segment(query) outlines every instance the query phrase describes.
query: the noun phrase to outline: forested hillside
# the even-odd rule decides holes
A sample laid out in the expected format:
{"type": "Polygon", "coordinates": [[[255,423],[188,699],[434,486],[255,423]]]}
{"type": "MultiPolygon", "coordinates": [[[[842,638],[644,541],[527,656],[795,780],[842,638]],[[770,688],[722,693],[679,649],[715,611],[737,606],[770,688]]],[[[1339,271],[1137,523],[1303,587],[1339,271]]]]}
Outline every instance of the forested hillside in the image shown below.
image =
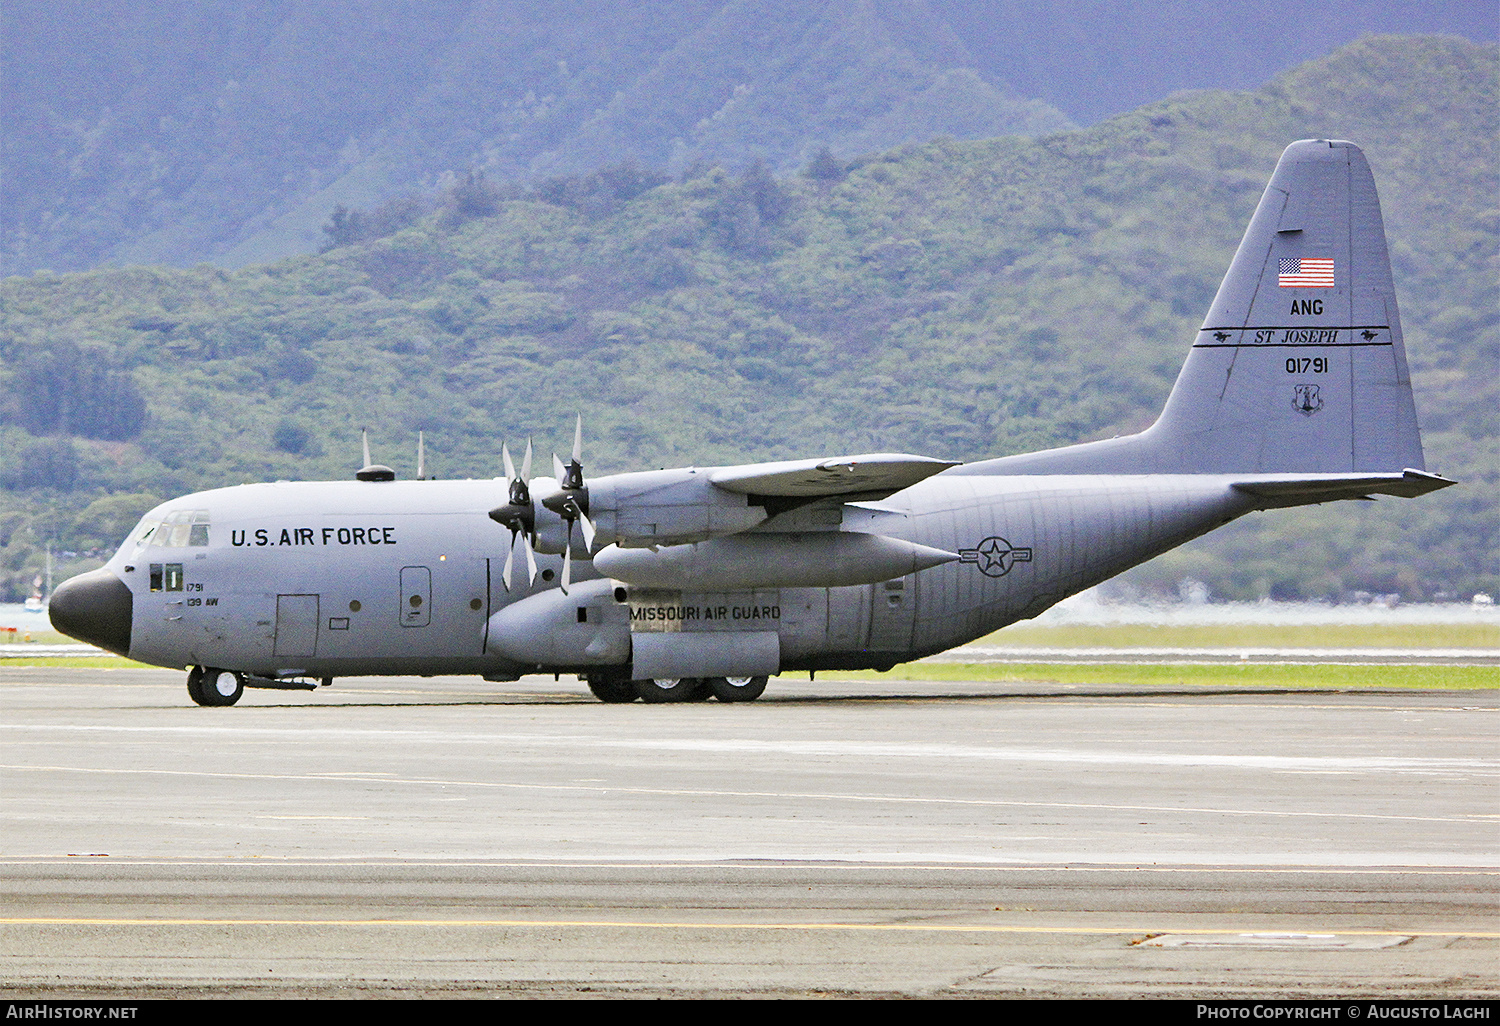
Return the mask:
{"type": "Polygon", "coordinates": [[[699,159],[740,171],[758,158],[779,175],[795,170],[824,146],[843,159],[937,136],[971,138],[1048,133],[1101,119],[1189,87],[1255,88],[1286,68],[1371,32],[1456,33],[1481,43],[1496,40],[1493,4],[1392,0],[1322,0],[1315,5],[1063,0],[1043,5],[1004,0],[653,0],[648,4],[566,0],[6,0],[0,20],[0,274],[84,270],[107,263],[238,266],[316,251],[329,212],[435,191],[471,168],[504,185],[593,170],[630,159],[679,174],[699,159]]]}
{"type": "Polygon", "coordinates": [[[1172,588],[1183,575],[1206,581],[1216,597],[1334,597],[1365,591],[1429,598],[1498,588],[1500,324],[1496,303],[1498,72],[1496,47],[1432,38],[1371,38],[1291,71],[1255,93],[1188,93],[1082,130],[1030,139],[941,140],[854,159],[818,153],[790,175],[696,164],[671,177],[640,162],[506,188],[475,174],[402,209],[346,210],[325,228],[326,253],[235,271],[147,267],[6,279],[1,290],[0,554],[11,599],[28,583],[48,538],[72,551],[110,544],[154,498],[209,486],[275,478],[348,477],[358,464],[358,427],[370,426],[377,460],[411,473],[418,429],[426,432],[429,466],[442,476],[495,476],[501,439],[564,448],[581,411],[590,472],[877,450],[906,451],[967,460],[1137,430],[1156,415],[1282,147],[1298,137],[1349,137],[1364,146],[1381,192],[1430,468],[1464,482],[1431,497],[1259,515],[1137,572],[1136,581],[1172,588]]]}
{"type": "Polygon", "coordinates": [[[648,6],[584,0],[372,0],[362,3],[200,0],[13,0],[3,11],[7,107],[0,219],[6,228],[0,272],[83,269],[101,262],[239,265],[314,250],[327,212],[432,188],[448,174],[473,168],[502,183],[633,159],[679,171],[698,158],[790,169],[823,145],[851,154],[945,134],[972,138],[1067,128],[1072,122],[1048,104],[1019,97],[1002,80],[981,76],[963,42],[922,0],[657,0],[648,6]]]}

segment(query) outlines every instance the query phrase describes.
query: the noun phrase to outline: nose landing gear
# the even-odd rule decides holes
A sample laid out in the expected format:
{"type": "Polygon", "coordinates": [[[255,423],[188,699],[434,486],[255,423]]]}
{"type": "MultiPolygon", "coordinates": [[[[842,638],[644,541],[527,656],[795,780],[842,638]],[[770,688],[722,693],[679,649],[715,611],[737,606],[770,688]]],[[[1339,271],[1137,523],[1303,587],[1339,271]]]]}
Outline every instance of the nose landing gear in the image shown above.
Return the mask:
{"type": "Polygon", "coordinates": [[[204,706],[231,706],[239,700],[244,691],[244,677],[237,672],[215,668],[196,666],[188,672],[187,689],[190,697],[196,704],[204,706]]]}

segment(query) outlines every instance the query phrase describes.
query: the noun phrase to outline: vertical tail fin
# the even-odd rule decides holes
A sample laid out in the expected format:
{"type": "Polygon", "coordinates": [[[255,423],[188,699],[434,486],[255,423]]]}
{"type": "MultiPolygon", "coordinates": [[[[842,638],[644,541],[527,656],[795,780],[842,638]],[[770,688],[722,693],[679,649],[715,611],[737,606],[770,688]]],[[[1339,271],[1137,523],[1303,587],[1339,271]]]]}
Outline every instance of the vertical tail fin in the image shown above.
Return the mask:
{"type": "Polygon", "coordinates": [[[1308,140],[1291,144],[1283,154],[1207,316],[1159,421],[1140,438],[1160,468],[1194,472],[1327,473],[1424,467],[1380,207],[1371,171],[1360,148],[1346,141],[1308,140]]]}
{"type": "Polygon", "coordinates": [[[963,473],[1055,474],[1084,473],[1198,473],[1323,474],[1425,470],[1379,202],[1368,164],[1358,146],[1344,141],[1309,140],[1293,143],[1283,153],[1158,421],[1144,433],[967,465],[963,473]]]}

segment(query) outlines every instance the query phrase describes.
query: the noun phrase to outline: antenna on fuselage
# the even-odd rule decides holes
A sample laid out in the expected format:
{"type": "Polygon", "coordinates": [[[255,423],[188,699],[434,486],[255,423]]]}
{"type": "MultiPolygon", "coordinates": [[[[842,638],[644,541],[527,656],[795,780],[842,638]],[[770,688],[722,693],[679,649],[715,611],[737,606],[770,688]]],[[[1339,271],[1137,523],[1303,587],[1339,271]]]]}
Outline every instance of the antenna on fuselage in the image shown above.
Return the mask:
{"type": "Polygon", "coordinates": [[[372,464],[371,459],[367,428],[361,428],[364,466],[354,474],[356,479],[362,481],[393,481],[396,473],[388,466],[372,464]]]}

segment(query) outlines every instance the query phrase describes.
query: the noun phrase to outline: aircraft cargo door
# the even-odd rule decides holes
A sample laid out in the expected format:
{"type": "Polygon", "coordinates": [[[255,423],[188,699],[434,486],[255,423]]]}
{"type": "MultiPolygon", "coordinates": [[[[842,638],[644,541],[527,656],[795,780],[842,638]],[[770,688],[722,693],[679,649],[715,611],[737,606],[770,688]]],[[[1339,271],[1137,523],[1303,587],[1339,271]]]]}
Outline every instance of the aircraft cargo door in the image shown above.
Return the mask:
{"type": "Polygon", "coordinates": [[[319,622],[319,594],[284,594],[277,596],[276,628],[274,639],[274,655],[279,657],[303,658],[316,656],[319,622]]]}

